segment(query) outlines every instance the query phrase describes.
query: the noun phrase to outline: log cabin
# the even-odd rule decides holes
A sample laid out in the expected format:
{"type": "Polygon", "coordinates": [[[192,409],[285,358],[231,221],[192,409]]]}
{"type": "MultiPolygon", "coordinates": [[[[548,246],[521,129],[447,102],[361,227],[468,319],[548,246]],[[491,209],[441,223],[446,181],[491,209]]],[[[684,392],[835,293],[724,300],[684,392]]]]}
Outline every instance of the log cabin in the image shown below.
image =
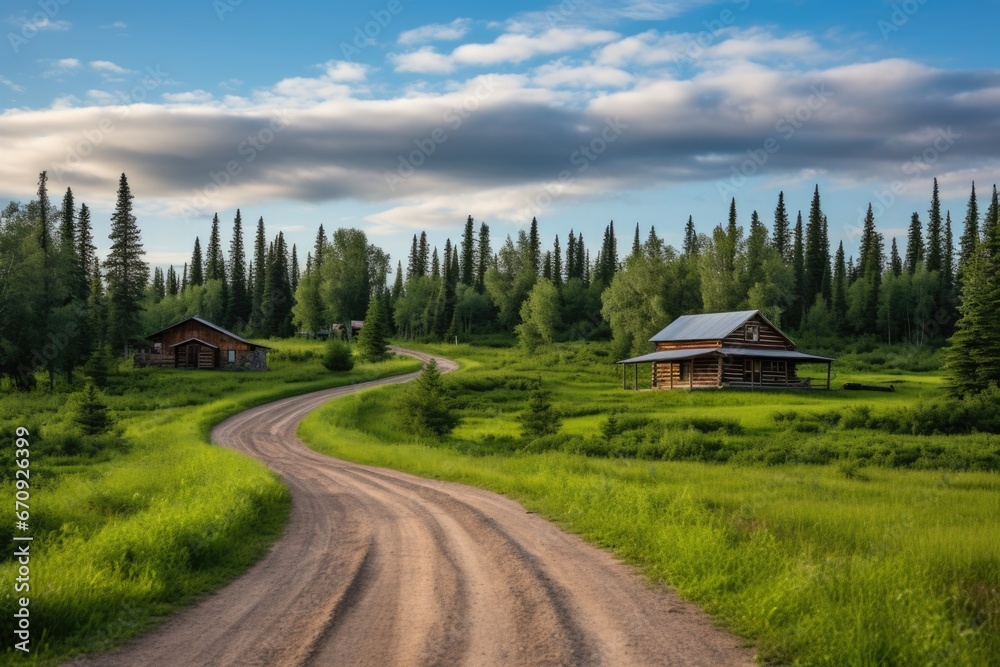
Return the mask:
{"type": "Polygon", "coordinates": [[[146,366],[169,367],[187,369],[222,369],[267,370],[266,357],[269,347],[253,343],[219,326],[198,317],[191,317],[146,337],[153,347],[135,355],[134,364],[140,367],[146,366]]]}
{"type": "Polygon", "coordinates": [[[652,353],[616,362],[623,367],[623,389],[626,385],[629,364],[635,368],[635,388],[638,388],[638,364],[651,363],[651,387],[661,389],[691,389],[732,387],[753,388],[811,388],[811,380],[798,377],[798,366],[804,364],[827,364],[826,390],[830,388],[831,366],[834,359],[799,352],[795,343],[757,310],[681,316],[649,340],[657,347],[652,353]]]}

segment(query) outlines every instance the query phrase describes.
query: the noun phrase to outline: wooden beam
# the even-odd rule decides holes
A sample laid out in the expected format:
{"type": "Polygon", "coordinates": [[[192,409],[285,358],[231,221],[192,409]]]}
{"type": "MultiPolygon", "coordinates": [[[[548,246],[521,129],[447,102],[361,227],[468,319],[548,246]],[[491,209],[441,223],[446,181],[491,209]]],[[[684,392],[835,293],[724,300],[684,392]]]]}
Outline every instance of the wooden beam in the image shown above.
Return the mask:
{"type": "Polygon", "coordinates": [[[827,364],[828,368],[827,379],[827,391],[831,390],[831,370],[832,362],[828,362],[827,364]]]}

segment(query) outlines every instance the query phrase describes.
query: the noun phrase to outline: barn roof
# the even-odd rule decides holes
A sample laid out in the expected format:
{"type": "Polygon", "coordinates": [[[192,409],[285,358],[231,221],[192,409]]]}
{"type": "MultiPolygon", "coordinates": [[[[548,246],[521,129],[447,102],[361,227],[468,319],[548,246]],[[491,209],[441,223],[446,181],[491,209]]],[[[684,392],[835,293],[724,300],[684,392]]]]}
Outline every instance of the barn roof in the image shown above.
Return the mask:
{"type": "Polygon", "coordinates": [[[175,323],[161,330],[147,336],[147,338],[151,338],[192,320],[217,331],[239,342],[255,347],[266,349],[273,349],[267,346],[251,342],[222,327],[196,316],[192,316],[175,323]]]}
{"type": "Polygon", "coordinates": [[[192,337],[174,344],[170,345],[171,348],[180,346],[195,342],[200,344],[217,350],[218,348],[217,346],[202,340],[196,337],[192,337]]]}
{"type": "Polygon", "coordinates": [[[734,312],[692,315],[685,315],[678,318],[665,328],[650,339],[650,342],[660,342],[702,340],[718,340],[723,339],[752,317],[760,312],[755,310],[734,312]]]}

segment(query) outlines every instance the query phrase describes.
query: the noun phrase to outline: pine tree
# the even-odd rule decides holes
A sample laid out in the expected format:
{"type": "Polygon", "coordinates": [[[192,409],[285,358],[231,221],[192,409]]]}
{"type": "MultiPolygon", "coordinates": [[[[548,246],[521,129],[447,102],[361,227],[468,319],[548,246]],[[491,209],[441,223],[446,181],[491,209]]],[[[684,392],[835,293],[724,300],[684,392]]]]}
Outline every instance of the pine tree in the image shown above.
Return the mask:
{"type": "MultiPolygon", "coordinates": [[[[51,229],[51,207],[47,192],[47,171],[42,171],[39,176],[37,195],[38,216],[39,226],[38,244],[42,252],[45,269],[45,280],[48,281],[48,270],[52,252],[51,242],[52,238],[51,229]]],[[[48,295],[48,283],[45,287],[45,294],[48,295]]]]}
{"type": "Polygon", "coordinates": [[[903,264],[898,251],[897,242],[895,237],[893,237],[891,245],[890,268],[894,277],[898,277],[902,275],[903,268],[903,264]]]}
{"type": "Polygon", "coordinates": [[[205,280],[216,280],[225,281],[225,268],[221,245],[221,241],[218,214],[216,213],[213,218],[208,246],[205,259],[205,280]]]}
{"type": "Polygon", "coordinates": [[[397,264],[396,274],[394,284],[391,291],[391,301],[393,305],[400,299],[404,292],[404,285],[403,270],[400,260],[397,264]]]}
{"type": "Polygon", "coordinates": [[[641,255],[642,249],[640,238],[640,232],[639,225],[637,222],[635,229],[633,244],[630,258],[637,258],[641,255]]]}
{"type": "Polygon", "coordinates": [[[865,289],[860,309],[861,313],[860,319],[857,323],[860,333],[874,333],[878,322],[878,308],[882,275],[884,260],[884,244],[882,235],[876,231],[872,207],[869,205],[862,232],[860,255],[858,268],[859,278],[865,281],[865,289]]]}
{"type": "Polygon", "coordinates": [[[432,254],[431,263],[431,276],[433,279],[437,279],[441,278],[440,261],[438,251],[436,246],[434,246],[432,254]]]}
{"type": "Polygon", "coordinates": [[[944,249],[942,261],[942,278],[945,291],[947,295],[951,298],[955,285],[954,252],[954,246],[952,226],[950,215],[950,210],[946,215],[946,219],[944,237],[944,249]]]}
{"type": "Polygon", "coordinates": [[[589,280],[590,267],[589,260],[589,252],[586,251],[582,232],[577,235],[576,249],[576,270],[579,278],[583,281],[584,285],[589,285],[589,280]]]}
{"type": "Polygon", "coordinates": [[[996,315],[1000,307],[1000,292],[997,288],[997,263],[982,246],[977,246],[971,255],[965,259],[959,311],[960,315],[947,352],[945,369],[950,379],[953,393],[962,396],[983,392],[991,383],[1000,383],[1000,334],[996,325],[996,315]]]}
{"type": "Polygon", "coordinates": [[[460,268],[461,272],[460,278],[460,282],[471,287],[475,284],[475,251],[476,243],[473,217],[469,215],[466,222],[462,237],[461,249],[462,247],[460,268]]]}
{"type": "Polygon", "coordinates": [[[124,172],[120,178],[115,211],[111,219],[111,248],[105,263],[105,268],[111,312],[111,339],[114,344],[121,346],[127,359],[130,338],[139,334],[143,295],[148,277],[148,267],[143,258],[145,254],[141,240],[141,234],[132,211],[132,195],[124,172]]]}
{"type": "Polygon", "coordinates": [[[779,254],[781,258],[787,262],[791,261],[793,252],[791,236],[791,228],[784,201],[783,190],[779,195],[774,217],[774,224],[771,236],[772,240],[772,245],[779,254]]]}
{"type": "Polygon", "coordinates": [[[942,225],[938,183],[934,177],[931,204],[928,212],[929,216],[925,254],[925,263],[927,271],[941,271],[942,265],[943,246],[941,237],[942,231],[942,225]]]}
{"type": "Polygon", "coordinates": [[[979,224],[978,207],[975,190],[975,185],[973,181],[965,219],[963,232],[960,242],[960,248],[957,272],[958,283],[962,284],[964,280],[964,267],[974,253],[979,241],[979,224]]]}
{"type": "Polygon", "coordinates": [[[910,275],[914,274],[919,264],[923,261],[925,252],[922,235],[922,224],[916,211],[912,215],[908,233],[905,261],[905,269],[910,275]]]}
{"type": "Polygon", "coordinates": [[[820,246],[821,251],[820,256],[823,269],[820,292],[826,304],[830,304],[832,300],[832,281],[831,258],[829,238],[829,227],[827,215],[823,214],[822,219],[820,246]]]}
{"type": "Polygon", "coordinates": [[[552,251],[546,251],[543,262],[542,275],[540,276],[547,280],[552,281],[552,251]]]}
{"type": "Polygon", "coordinates": [[[617,271],[618,263],[617,243],[612,220],[605,230],[601,249],[596,265],[594,278],[602,284],[608,287],[617,271]]]}
{"type": "Polygon", "coordinates": [[[728,223],[726,229],[726,238],[728,243],[727,252],[724,262],[724,272],[731,274],[735,271],[736,259],[742,238],[742,230],[739,226],[737,220],[737,211],[735,202],[735,198],[732,198],[730,207],[728,223]]]}
{"type": "Polygon", "coordinates": [[[98,394],[94,385],[89,383],[77,405],[73,420],[80,428],[83,434],[89,436],[100,435],[109,431],[115,422],[108,413],[107,406],[98,394]]]}
{"type": "Polygon", "coordinates": [[[485,289],[485,276],[486,272],[491,265],[492,249],[490,239],[490,227],[485,223],[481,223],[478,241],[478,251],[476,263],[476,280],[475,287],[477,292],[481,294],[485,289]]]}
{"type": "Polygon", "coordinates": [[[558,235],[557,234],[554,241],[553,256],[552,279],[553,284],[558,288],[563,284],[563,269],[561,256],[562,254],[558,235]]]}
{"type": "Polygon", "coordinates": [[[183,266],[183,272],[182,279],[180,287],[180,291],[183,292],[187,289],[189,285],[188,268],[188,264],[185,262],[183,266]]]}
{"type": "Polygon", "coordinates": [[[988,252],[994,257],[1000,257],[1000,201],[998,201],[998,195],[996,186],[994,185],[990,204],[982,220],[980,234],[982,242],[986,243],[988,247],[988,252]]]}
{"type": "Polygon", "coordinates": [[[154,267],[152,279],[152,295],[154,299],[154,302],[162,301],[166,294],[166,284],[163,272],[159,267],[154,267]]]}
{"type": "Polygon", "coordinates": [[[561,426],[561,417],[554,411],[547,392],[539,389],[533,391],[529,397],[527,410],[517,418],[522,427],[522,438],[529,440],[558,433],[561,426]]]}
{"type": "Polygon", "coordinates": [[[407,275],[407,279],[410,280],[420,276],[418,238],[416,234],[414,234],[412,240],[411,248],[408,260],[407,275]]]}
{"type": "Polygon", "coordinates": [[[229,260],[230,288],[229,292],[230,300],[229,312],[234,323],[248,324],[252,313],[252,299],[247,274],[243,227],[241,213],[238,209],[235,215],[229,253],[229,260]]]}

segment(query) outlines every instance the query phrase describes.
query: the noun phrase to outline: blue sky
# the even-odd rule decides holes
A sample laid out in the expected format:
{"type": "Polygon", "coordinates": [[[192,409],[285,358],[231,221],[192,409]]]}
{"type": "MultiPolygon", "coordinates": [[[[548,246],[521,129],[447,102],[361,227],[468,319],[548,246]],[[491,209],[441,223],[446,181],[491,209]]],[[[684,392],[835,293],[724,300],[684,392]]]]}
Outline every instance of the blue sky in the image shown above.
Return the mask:
{"type": "Polygon", "coordinates": [[[300,248],[311,245],[317,225],[360,227],[396,259],[404,259],[411,235],[425,228],[438,246],[458,235],[467,214],[489,223],[497,240],[537,217],[547,239],[575,228],[595,244],[608,221],[614,218],[624,250],[637,222],[677,243],[689,214],[703,233],[725,219],[733,195],[744,225],[755,208],[769,223],[781,189],[791,210],[807,209],[813,186],[819,183],[834,242],[856,249],[858,217],[873,200],[880,230],[901,238],[914,210],[925,219],[933,176],[938,178],[958,235],[971,180],[983,195],[994,182],[1000,145],[1000,82],[992,3],[718,0],[514,2],[478,8],[464,3],[385,0],[348,3],[300,2],[283,6],[251,0],[205,0],[158,3],[51,1],[5,3],[0,58],[0,201],[30,199],[38,171],[49,170],[54,199],[68,186],[93,209],[98,241],[105,241],[118,173],[128,173],[150,261],[160,264],[185,262],[196,234],[205,237],[214,211],[228,226],[238,206],[251,222],[263,215],[270,234],[282,229],[300,248]]]}

